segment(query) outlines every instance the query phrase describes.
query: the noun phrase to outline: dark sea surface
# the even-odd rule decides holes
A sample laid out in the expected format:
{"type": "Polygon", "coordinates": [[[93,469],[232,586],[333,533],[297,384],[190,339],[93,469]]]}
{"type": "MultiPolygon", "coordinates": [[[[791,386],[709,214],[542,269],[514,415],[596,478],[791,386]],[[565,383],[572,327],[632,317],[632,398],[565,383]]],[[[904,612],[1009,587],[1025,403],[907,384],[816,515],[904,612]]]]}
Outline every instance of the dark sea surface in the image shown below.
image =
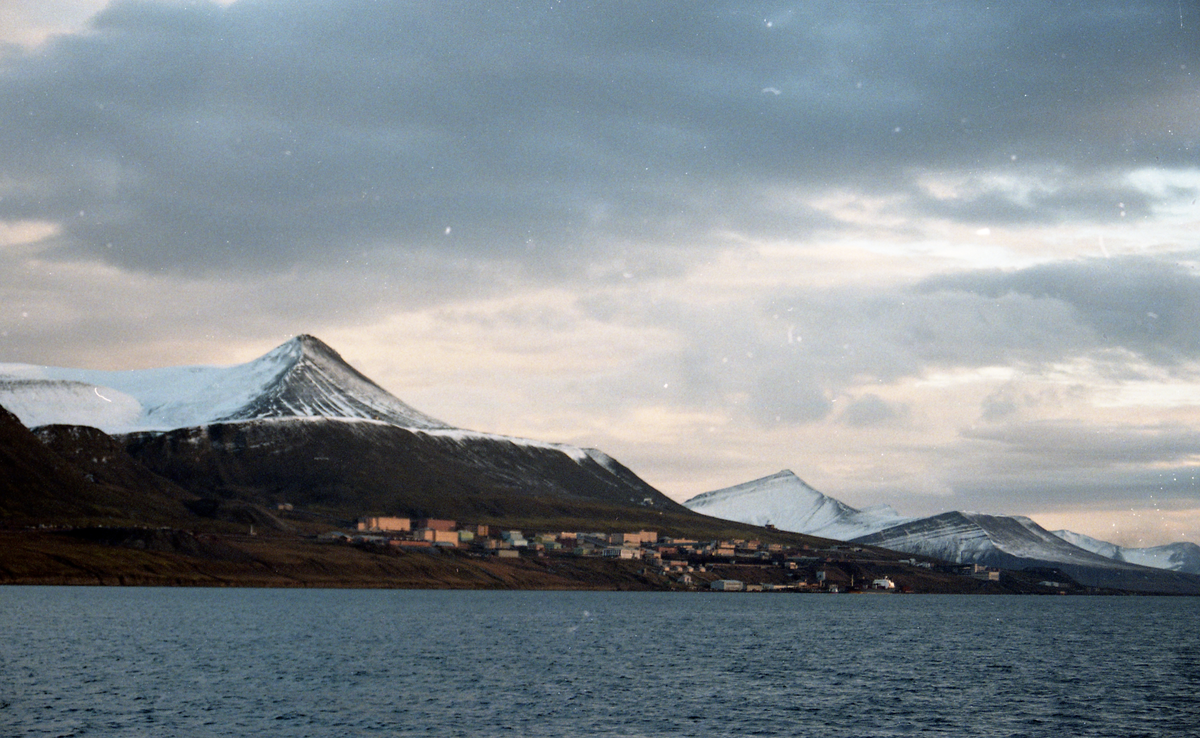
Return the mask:
{"type": "Polygon", "coordinates": [[[632,736],[1200,736],[1200,598],[1155,598],[615,593],[0,587],[0,735],[5,736],[632,736]]]}

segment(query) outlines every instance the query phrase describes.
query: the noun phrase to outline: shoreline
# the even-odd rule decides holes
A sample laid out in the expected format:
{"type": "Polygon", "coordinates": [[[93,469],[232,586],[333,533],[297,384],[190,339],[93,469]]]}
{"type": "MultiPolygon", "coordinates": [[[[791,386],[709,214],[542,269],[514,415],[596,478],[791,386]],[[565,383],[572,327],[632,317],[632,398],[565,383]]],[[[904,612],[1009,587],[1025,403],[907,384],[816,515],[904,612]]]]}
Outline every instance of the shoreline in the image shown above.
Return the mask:
{"type": "MultiPolygon", "coordinates": [[[[709,591],[711,580],[726,579],[785,587],[804,580],[804,572],[797,574],[778,567],[737,563],[711,563],[690,577],[690,584],[681,583],[678,577],[665,575],[638,561],[550,554],[501,559],[459,549],[400,551],[319,542],[299,536],[257,536],[222,534],[183,537],[203,540],[203,545],[185,550],[94,542],[62,531],[24,531],[0,530],[0,586],[132,586],[369,589],[440,589],[561,591],[709,591]]],[[[1118,594],[1122,592],[1077,588],[1050,591],[1038,584],[1036,575],[1010,571],[998,582],[926,571],[906,572],[894,564],[827,560],[818,567],[863,581],[886,575],[896,580],[899,594],[1118,594]]],[[[825,594],[821,592],[789,590],[762,594],[825,594]]],[[[851,581],[841,594],[857,594],[851,581]]]]}

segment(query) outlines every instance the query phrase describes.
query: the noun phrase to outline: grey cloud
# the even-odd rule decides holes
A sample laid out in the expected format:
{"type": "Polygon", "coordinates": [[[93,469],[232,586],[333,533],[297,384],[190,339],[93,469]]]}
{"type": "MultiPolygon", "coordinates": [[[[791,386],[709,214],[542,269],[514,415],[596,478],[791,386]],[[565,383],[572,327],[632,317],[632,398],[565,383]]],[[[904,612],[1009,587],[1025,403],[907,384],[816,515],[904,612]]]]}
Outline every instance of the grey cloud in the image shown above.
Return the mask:
{"type": "Polygon", "coordinates": [[[973,458],[971,469],[960,467],[950,472],[951,486],[964,504],[975,505],[982,509],[1013,509],[1009,505],[1044,506],[1082,500],[1096,508],[1136,500],[1142,505],[1152,501],[1165,507],[1193,507],[1200,502],[1200,477],[1188,460],[1200,452],[1200,434],[1190,428],[1174,426],[1099,427],[1045,422],[1009,424],[997,427],[963,430],[962,437],[971,444],[970,450],[960,447],[947,452],[947,465],[955,466],[954,458],[973,458]]]}
{"type": "MultiPolygon", "coordinates": [[[[1190,465],[1150,468],[1131,466],[1098,471],[1063,473],[1050,469],[1016,471],[1010,475],[989,475],[985,473],[960,473],[951,477],[949,483],[954,493],[953,505],[960,508],[1002,514],[1015,511],[1046,510],[1081,505],[1093,510],[1112,509],[1133,510],[1134,506],[1143,509],[1153,506],[1165,510],[1194,508],[1200,501],[1200,489],[1194,469],[1190,465]]],[[[1131,522],[1137,513],[1131,512],[1131,522]]]]}
{"type": "MultiPolygon", "coordinates": [[[[813,421],[830,415],[835,397],[867,379],[888,382],[941,370],[1003,366],[1034,373],[1081,357],[1117,378],[1136,378],[1143,369],[1130,356],[1184,375],[1195,370],[1192,362],[1200,356],[1200,341],[1192,327],[1200,309],[1200,277],[1168,255],[1060,262],[1012,271],[977,270],[944,275],[883,290],[851,288],[780,295],[764,303],[754,299],[712,306],[629,292],[579,300],[579,313],[609,324],[664,328],[682,339],[680,348],[665,347],[653,360],[655,384],[670,383],[673,398],[679,403],[737,408],[764,423],[813,421]]],[[[997,424],[1022,409],[1061,404],[1071,387],[1034,388],[1013,385],[1001,387],[984,402],[982,420],[997,424]]],[[[859,425],[902,418],[903,411],[864,396],[842,413],[840,421],[859,425]]]]}
{"type": "Polygon", "coordinates": [[[867,394],[859,398],[852,400],[839,416],[840,421],[851,426],[862,427],[876,426],[895,422],[906,418],[910,412],[906,406],[887,402],[877,395],[873,394],[867,394]]]}
{"type": "MultiPolygon", "coordinates": [[[[1002,11],[968,3],[940,6],[868,3],[678,4],[558,4],[532,7],[490,3],[392,4],[374,2],[182,4],[124,0],[96,17],[91,31],[0,60],[0,217],[51,220],[63,224],[53,254],[81,254],[141,269],[275,269],[339,259],[366,249],[426,251],[452,258],[497,258],[554,274],[576,272],[640,241],[703,249],[721,228],[797,236],[825,223],[815,213],[775,210],[764,195],[776,189],[851,185],[865,190],[904,187],[914,168],[992,166],[1014,152],[1082,169],[1194,162],[1193,142],[1165,133],[1174,113],[1157,102],[1190,87],[1199,47],[1194,27],[1179,29],[1159,3],[1009,4],[1002,11]],[[1154,124],[1104,114],[1156,105],[1154,124]]],[[[1087,192],[1066,192],[1025,212],[983,200],[959,204],[954,216],[1045,220],[1045,212],[1086,211],[1087,192]]]]}
{"type": "Polygon", "coordinates": [[[1200,315],[1200,276],[1194,269],[1166,258],[1128,256],[1108,259],[1091,259],[1047,264],[1016,271],[976,271],[927,279],[916,288],[919,294],[953,293],[974,295],[991,300],[1008,300],[1018,296],[1069,308],[1080,325],[1087,327],[1093,336],[1094,348],[1124,348],[1157,363],[1170,366],[1200,358],[1200,334],[1195,329],[1196,316],[1200,315]]]}
{"type": "Polygon", "coordinates": [[[1028,224],[1073,222],[1081,220],[1102,223],[1118,222],[1124,218],[1134,219],[1151,215],[1154,202],[1150,197],[1132,187],[1113,184],[1103,187],[1072,182],[1073,176],[1065,172],[1053,190],[1035,191],[1017,198],[1014,194],[992,190],[957,198],[937,199],[922,193],[914,193],[907,205],[920,212],[962,222],[998,225],[1015,223],[1028,224]]]}
{"type": "Polygon", "coordinates": [[[1000,444],[1012,453],[1023,457],[1021,461],[1010,461],[1028,469],[1032,458],[1041,459],[1037,464],[1059,469],[1084,467],[1089,468],[1116,466],[1131,463],[1145,464],[1149,463],[1178,464],[1200,453],[1200,430],[1176,426],[1132,426],[1110,427],[1085,426],[1056,422],[1007,424],[995,427],[965,429],[960,433],[964,438],[1000,444]]]}

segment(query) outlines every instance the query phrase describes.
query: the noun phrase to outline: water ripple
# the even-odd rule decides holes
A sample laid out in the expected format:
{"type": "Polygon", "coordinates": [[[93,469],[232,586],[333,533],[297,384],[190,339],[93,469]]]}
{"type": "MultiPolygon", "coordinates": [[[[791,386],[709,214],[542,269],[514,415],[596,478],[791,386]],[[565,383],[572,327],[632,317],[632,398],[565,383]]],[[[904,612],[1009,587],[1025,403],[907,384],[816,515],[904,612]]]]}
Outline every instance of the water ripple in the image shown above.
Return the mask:
{"type": "Polygon", "coordinates": [[[0,734],[19,736],[420,736],[528,735],[659,736],[1008,736],[1169,737],[1200,735],[1200,600],[1185,598],[880,597],[781,595],[49,588],[12,588],[0,590],[0,734]]]}

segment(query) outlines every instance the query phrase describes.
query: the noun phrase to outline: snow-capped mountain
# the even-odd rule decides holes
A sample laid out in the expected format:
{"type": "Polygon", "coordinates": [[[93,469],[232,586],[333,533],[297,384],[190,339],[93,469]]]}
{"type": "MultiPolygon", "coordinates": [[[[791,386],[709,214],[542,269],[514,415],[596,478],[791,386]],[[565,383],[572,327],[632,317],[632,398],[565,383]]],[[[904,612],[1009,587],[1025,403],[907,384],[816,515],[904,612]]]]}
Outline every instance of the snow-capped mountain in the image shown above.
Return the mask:
{"type": "Polygon", "coordinates": [[[1200,574],[1200,546],[1190,542],[1179,542],[1153,547],[1136,548],[1124,547],[1068,530],[1057,530],[1052,533],[1073,545],[1114,560],[1157,568],[1194,574],[1200,574]]]}
{"type": "Polygon", "coordinates": [[[1067,564],[1087,563],[1109,567],[1115,563],[1110,559],[1072,545],[1041,527],[1029,518],[1021,516],[1000,516],[955,511],[907,522],[870,535],[854,538],[856,542],[878,545],[895,550],[938,558],[955,563],[978,563],[1000,566],[996,561],[1000,556],[1067,564]]]}
{"type": "Polygon", "coordinates": [[[312,336],[302,334],[256,360],[232,367],[180,367],[117,371],[103,371],[0,363],[0,401],[28,427],[52,424],[88,425],[112,433],[172,429],[251,419],[316,417],[376,420],[407,428],[444,429],[451,427],[416,410],[397,399],[350,366],[331,348],[312,336]]]}
{"type": "MultiPolygon", "coordinates": [[[[1046,530],[1027,517],[986,515],[968,512],[949,512],[919,519],[902,517],[888,505],[857,509],[817,491],[787,470],[761,479],[698,495],[682,503],[688,508],[710,516],[757,525],[772,524],[779,529],[875,546],[962,564],[979,564],[1011,569],[1048,568],[1064,570],[1083,584],[1140,590],[1200,592],[1200,580],[1186,578],[1191,569],[1169,566],[1171,555],[1130,555],[1127,559],[1068,540],[1046,530]],[[1147,566],[1184,572],[1184,580],[1169,572],[1158,573],[1147,566]]],[[[1167,547],[1179,562],[1194,544],[1173,544],[1167,547]]]]}
{"type": "Polygon", "coordinates": [[[110,372],[0,363],[0,406],[8,408],[26,427],[90,426],[113,435],[137,461],[200,498],[251,503],[267,508],[283,503],[307,505],[349,516],[371,512],[480,519],[535,517],[560,520],[618,515],[628,521],[641,517],[692,514],[599,450],[455,428],[412,408],[348,365],[334,350],[312,336],[301,335],[249,363],[228,367],[180,367],[110,372]]]}
{"type": "Polygon", "coordinates": [[[376,422],[453,439],[476,438],[505,441],[561,451],[577,461],[588,459],[605,466],[616,462],[598,450],[466,430],[449,425],[407,405],[349,365],[336,351],[312,335],[299,335],[252,362],[228,367],[195,366],[109,371],[0,363],[0,402],[30,428],[53,424],[90,426],[117,435],[149,431],[156,432],[251,420],[322,419],[376,422]]]}
{"type": "Polygon", "coordinates": [[[772,525],[781,530],[808,534],[838,540],[847,540],[876,532],[908,520],[886,505],[857,509],[815,490],[788,469],[773,475],[730,487],[700,494],[684,502],[685,507],[706,515],[756,525],[772,525]]]}
{"type": "Polygon", "coordinates": [[[1027,517],[987,515],[969,512],[950,512],[897,525],[867,536],[856,538],[855,542],[965,564],[969,563],[1011,569],[1051,568],[1063,571],[1083,585],[1146,591],[1200,592],[1200,580],[1192,576],[1116,560],[1077,546],[1046,530],[1027,517]]]}

